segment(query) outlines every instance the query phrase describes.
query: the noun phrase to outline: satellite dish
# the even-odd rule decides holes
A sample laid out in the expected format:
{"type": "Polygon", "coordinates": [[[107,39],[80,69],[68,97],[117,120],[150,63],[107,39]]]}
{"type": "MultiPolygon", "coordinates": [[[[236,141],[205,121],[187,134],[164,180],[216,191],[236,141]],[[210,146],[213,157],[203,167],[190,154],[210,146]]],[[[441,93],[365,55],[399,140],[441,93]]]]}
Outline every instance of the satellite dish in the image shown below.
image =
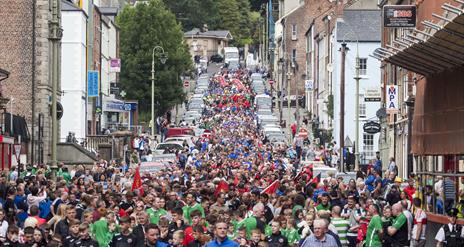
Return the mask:
{"type": "Polygon", "coordinates": [[[387,114],[386,112],[386,108],[384,107],[380,108],[378,111],[377,109],[376,115],[379,119],[386,118],[387,114]]]}

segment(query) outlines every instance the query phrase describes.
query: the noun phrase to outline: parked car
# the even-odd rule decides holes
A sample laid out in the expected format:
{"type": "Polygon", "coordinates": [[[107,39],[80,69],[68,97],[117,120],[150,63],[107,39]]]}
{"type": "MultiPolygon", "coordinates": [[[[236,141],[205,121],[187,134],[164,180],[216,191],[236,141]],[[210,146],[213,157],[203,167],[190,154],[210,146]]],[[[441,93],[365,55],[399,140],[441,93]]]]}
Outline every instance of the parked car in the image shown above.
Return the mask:
{"type": "Polygon", "coordinates": [[[216,63],[221,63],[225,60],[224,59],[221,55],[217,54],[214,55],[213,54],[210,58],[210,61],[216,63]]]}
{"type": "Polygon", "coordinates": [[[183,148],[183,142],[181,141],[176,141],[178,142],[171,141],[173,142],[165,143],[159,143],[156,147],[154,151],[155,155],[155,158],[157,155],[166,154],[172,154],[176,152],[178,150],[182,150],[183,148]]]}
{"type": "Polygon", "coordinates": [[[174,142],[176,143],[180,142],[184,142],[190,147],[196,146],[195,145],[192,140],[192,138],[193,136],[184,135],[186,136],[176,136],[167,138],[164,142],[166,143],[170,143],[174,142]]]}

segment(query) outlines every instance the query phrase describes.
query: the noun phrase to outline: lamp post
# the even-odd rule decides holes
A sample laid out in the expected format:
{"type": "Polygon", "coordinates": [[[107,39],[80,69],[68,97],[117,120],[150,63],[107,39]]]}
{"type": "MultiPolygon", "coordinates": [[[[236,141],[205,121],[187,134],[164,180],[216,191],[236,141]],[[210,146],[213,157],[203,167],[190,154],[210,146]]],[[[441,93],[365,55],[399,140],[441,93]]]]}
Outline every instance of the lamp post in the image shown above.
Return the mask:
{"type": "MultiPolygon", "coordinates": [[[[349,50],[346,46],[345,40],[345,36],[351,33],[356,36],[356,59],[355,74],[354,78],[356,82],[355,105],[355,164],[355,171],[359,171],[359,82],[361,78],[360,75],[360,69],[359,46],[359,40],[357,32],[356,34],[350,27],[351,31],[345,34],[343,38],[342,49],[341,47],[342,55],[342,80],[341,90],[345,91],[344,90],[344,74],[345,70],[344,65],[345,61],[346,51],[349,50]]],[[[343,112],[341,112],[342,116],[341,117],[341,121],[343,121],[341,128],[345,129],[344,128],[344,92],[342,92],[341,97],[343,97],[341,100],[342,105],[341,106],[343,112]]],[[[343,150],[344,143],[340,143],[341,150],[343,150]]],[[[339,139],[344,141],[344,136],[341,135],[339,139]]],[[[345,133],[340,133],[343,134],[345,133]]]]}
{"type": "Polygon", "coordinates": [[[356,73],[354,78],[356,82],[356,86],[355,105],[355,117],[356,121],[355,136],[355,171],[359,171],[359,119],[359,82],[361,78],[360,77],[360,65],[359,50],[357,45],[356,64],[356,73]]]}
{"type": "Polygon", "coordinates": [[[154,136],[155,130],[155,119],[154,114],[155,116],[154,103],[154,90],[155,70],[155,52],[157,51],[161,51],[160,56],[160,62],[164,65],[167,59],[167,53],[165,53],[163,48],[160,46],[156,46],[153,48],[152,55],[152,69],[151,74],[152,72],[151,82],[152,80],[151,87],[151,125],[152,123],[151,130],[151,135],[154,136]]]}

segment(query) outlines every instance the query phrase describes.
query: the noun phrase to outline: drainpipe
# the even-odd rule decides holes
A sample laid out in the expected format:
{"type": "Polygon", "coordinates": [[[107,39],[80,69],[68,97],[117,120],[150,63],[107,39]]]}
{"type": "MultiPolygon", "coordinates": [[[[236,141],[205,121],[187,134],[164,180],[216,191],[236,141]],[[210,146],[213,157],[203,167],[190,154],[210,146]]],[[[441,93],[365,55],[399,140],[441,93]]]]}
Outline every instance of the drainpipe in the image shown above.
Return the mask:
{"type": "Polygon", "coordinates": [[[32,67],[31,65],[32,78],[31,93],[32,91],[31,106],[32,113],[31,128],[31,146],[30,144],[31,151],[30,162],[32,165],[36,162],[35,155],[35,101],[35,84],[36,72],[35,74],[36,68],[36,36],[35,32],[36,26],[36,0],[32,0],[32,31],[33,29],[32,36],[32,67]]]}

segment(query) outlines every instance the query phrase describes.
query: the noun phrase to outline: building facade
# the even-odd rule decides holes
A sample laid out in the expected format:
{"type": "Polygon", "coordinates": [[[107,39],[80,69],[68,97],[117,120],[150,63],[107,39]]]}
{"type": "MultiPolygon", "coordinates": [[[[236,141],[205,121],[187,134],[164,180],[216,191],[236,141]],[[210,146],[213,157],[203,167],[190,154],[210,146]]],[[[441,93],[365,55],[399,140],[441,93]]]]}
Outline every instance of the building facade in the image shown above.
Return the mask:
{"type": "Polygon", "coordinates": [[[223,49],[228,46],[229,41],[233,39],[233,38],[230,32],[226,30],[222,30],[210,31],[206,29],[201,30],[196,28],[192,30],[184,33],[184,38],[189,48],[192,57],[199,56],[203,56],[209,59],[212,55],[219,54],[223,55],[224,52],[223,49]]]}
{"type": "Polygon", "coordinates": [[[372,121],[379,123],[376,114],[381,106],[381,75],[380,62],[370,56],[375,50],[381,46],[381,14],[380,10],[359,10],[350,8],[344,10],[343,16],[339,17],[334,31],[332,60],[333,62],[332,84],[334,113],[333,124],[333,134],[334,140],[341,145],[340,129],[341,125],[341,114],[344,113],[344,133],[343,140],[348,139],[352,141],[351,151],[354,146],[355,142],[359,142],[360,164],[367,164],[373,159],[378,148],[379,133],[367,133],[363,131],[363,125],[372,121]],[[360,68],[359,73],[361,78],[359,84],[359,93],[356,92],[356,59],[359,54],[360,68]],[[344,98],[341,97],[341,66],[345,67],[344,98]],[[356,107],[359,107],[359,140],[355,139],[356,125],[356,107]],[[345,43],[348,50],[345,57],[345,64],[342,63],[342,44],[345,43]],[[341,112],[341,100],[344,100],[344,112],[341,112]],[[357,93],[359,96],[359,106],[355,105],[357,93]]]}
{"type": "Polygon", "coordinates": [[[63,112],[63,116],[60,122],[61,125],[60,140],[64,142],[70,133],[74,134],[75,138],[81,142],[87,135],[86,123],[86,116],[87,106],[86,102],[87,96],[87,63],[86,59],[87,53],[87,22],[88,16],[81,8],[67,1],[62,1],[62,25],[63,29],[61,69],[62,68],[61,78],[62,84],[62,101],[63,109],[67,110],[63,112]]]}

